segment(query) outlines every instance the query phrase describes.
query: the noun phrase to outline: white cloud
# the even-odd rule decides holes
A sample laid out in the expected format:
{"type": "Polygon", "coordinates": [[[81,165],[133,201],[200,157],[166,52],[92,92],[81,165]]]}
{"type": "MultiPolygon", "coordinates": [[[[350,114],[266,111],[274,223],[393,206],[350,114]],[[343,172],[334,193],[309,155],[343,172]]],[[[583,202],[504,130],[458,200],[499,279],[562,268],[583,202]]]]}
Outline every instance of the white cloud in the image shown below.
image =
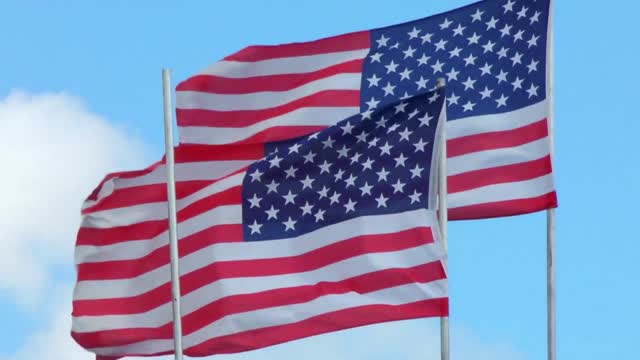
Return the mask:
{"type": "Polygon", "coordinates": [[[145,164],[144,149],[140,142],[130,137],[123,131],[99,116],[90,112],[79,98],[64,94],[31,94],[13,90],[8,96],[0,101],[0,205],[0,238],[3,243],[0,255],[0,296],[8,296],[21,307],[34,307],[40,302],[53,266],[60,264],[68,266],[73,264],[73,248],[80,218],[79,210],[83,200],[107,172],[125,168],[139,167],[145,164]]]}

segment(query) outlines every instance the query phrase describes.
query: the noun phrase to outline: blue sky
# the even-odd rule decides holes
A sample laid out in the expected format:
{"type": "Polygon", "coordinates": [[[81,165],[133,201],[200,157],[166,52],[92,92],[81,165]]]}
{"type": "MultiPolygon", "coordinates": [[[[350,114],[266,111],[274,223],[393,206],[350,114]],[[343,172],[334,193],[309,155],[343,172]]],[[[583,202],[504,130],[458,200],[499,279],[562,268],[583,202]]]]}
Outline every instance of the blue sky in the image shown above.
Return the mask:
{"type": "MultiPolygon", "coordinates": [[[[0,178],[0,199],[8,199],[0,209],[0,238],[8,244],[0,266],[0,319],[0,359],[33,359],[39,354],[61,359],[70,346],[61,346],[57,339],[67,339],[69,289],[74,276],[72,248],[80,201],[105,171],[143,165],[160,157],[163,151],[161,68],[168,65],[173,71],[174,85],[214,61],[249,44],[272,44],[306,40],[357,30],[380,27],[433,14],[471,3],[467,1],[321,1],[168,2],[6,1],[0,1],[0,161],[9,167],[0,178]],[[20,255],[34,263],[23,267],[20,255]],[[38,354],[36,347],[48,348],[38,354]]],[[[556,112],[555,169],[560,205],[557,222],[558,351],[560,359],[637,359],[640,291],[637,286],[640,229],[636,226],[634,202],[639,200],[640,153],[636,140],[640,127],[637,117],[638,53],[636,18],[640,5],[635,1],[599,2],[564,2],[555,5],[556,112]]],[[[546,354],[546,268],[545,215],[540,213],[512,218],[450,223],[449,245],[453,359],[465,359],[468,353],[501,359],[542,359],[546,354]]],[[[334,358],[378,358],[429,359],[438,341],[435,320],[418,320],[330,334],[257,352],[245,358],[285,358],[304,352],[327,352],[334,358]],[[353,349],[354,344],[367,345],[369,353],[353,349]]],[[[73,358],[90,358],[76,351],[73,358]]]]}

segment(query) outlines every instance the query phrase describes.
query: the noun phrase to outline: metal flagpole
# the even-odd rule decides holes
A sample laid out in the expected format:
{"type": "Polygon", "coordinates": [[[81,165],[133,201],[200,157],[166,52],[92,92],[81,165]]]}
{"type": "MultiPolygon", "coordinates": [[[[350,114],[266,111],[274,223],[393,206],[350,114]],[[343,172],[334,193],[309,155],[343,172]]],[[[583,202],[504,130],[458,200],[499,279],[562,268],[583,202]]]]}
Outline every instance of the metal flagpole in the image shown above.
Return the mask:
{"type": "MultiPolygon", "coordinates": [[[[555,209],[547,209],[546,217],[547,219],[547,338],[548,360],[556,360],[556,315],[555,252],[555,209]]],[[[548,121],[550,144],[550,154],[553,165],[554,147],[554,43],[554,28],[553,24],[554,18],[554,1],[550,0],[549,7],[549,19],[548,64],[549,68],[547,85],[548,87],[547,93],[549,101],[549,116],[548,121]]]]}
{"type": "Polygon", "coordinates": [[[174,162],[173,139],[172,103],[171,96],[170,70],[165,68],[162,72],[163,78],[163,98],[166,164],[169,229],[170,245],[171,274],[172,292],[173,318],[174,348],[175,360],[183,360],[182,336],[180,294],[179,259],[177,239],[177,227],[176,204],[175,183],[174,162]]]}
{"type": "MultiPolygon", "coordinates": [[[[438,194],[439,216],[439,222],[442,241],[446,253],[447,251],[447,224],[448,220],[447,201],[447,174],[446,161],[447,157],[446,144],[446,96],[445,98],[441,118],[445,119],[444,123],[440,125],[441,144],[440,153],[438,177],[438,194]]],[[[441,359],[442,360],[449,360],[450,356],[449,341],[449,317],[441,317],[440,320],[441,359]]],[[[437,80],[437,88],[443,88],[445,85],[444,77],[437,80]]],[[[447,271],[447,261],[443,265],[447,271]]]]}

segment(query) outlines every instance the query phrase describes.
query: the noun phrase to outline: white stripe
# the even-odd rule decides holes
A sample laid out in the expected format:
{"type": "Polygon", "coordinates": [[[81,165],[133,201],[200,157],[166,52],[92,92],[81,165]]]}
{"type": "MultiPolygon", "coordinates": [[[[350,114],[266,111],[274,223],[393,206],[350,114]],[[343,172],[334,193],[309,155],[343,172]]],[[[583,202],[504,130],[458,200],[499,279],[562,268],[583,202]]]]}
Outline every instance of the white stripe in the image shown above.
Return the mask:
{"type": "Polygon", "coordinates": [[[176,100],[180,105],[179,109],[200,109],[222,111],[255,110],[265,109],[287,104],[295,100],[326,90],[360,90],[361,73],[345,73],[334,75],[307,83],[293,89],[284,91],[269,91],[246,94],[220,94],[192,91],[181,91],[176,93],[176,100]]]}
{"type": "Polygon", "coordinates": [[[180,138],[182,143],[216,145],[232,143],[244,140],[264,130],[279,126],[330,126],[359,112],[359,107],[304,107],[257,123],[246,127],[230,128],[199,126],[186,126],[180,127],[180,138]]]}
{"type": "MultiPolygon", "coordinates": [[[[225,60],[214,63],[201,73],[203,75],[212,75],[231,78],[242,78],[258,76],[304,73],[316,71],[334,65],[357,59],[361,59],[365,57],[369,51],[368,47],[367,49],[355,50],[314,55],[281,58],[264,60],[252,62],[230,61],[225,60]]],[[[182,106],[177,102],[178,107],[182,106]]]]}
{"type": "MultiPolygon", "coordinates": [[[[183,316],[191,313],[219,299],[230,296],[244,294],[253,294],[269,290],[315,285],[320,282],[337,282],[353,277],[384,269],[399,268],[408,268],[440,260],[444,257],[444,251],[440,243],[434,243],[403,250],[381,253],[375,253],[365,254],[350,258],[310,271],[280,275],[222,279],[202,287],[188,294],[181,296],[183,316]]],[[[89,332],[137,327],[158,327],[171,322],[172,316],[172,304],[168,302],[146,313],[123,315],[81,316],[73,318],[73,330],[77,332],[89,332]]],[[[169,271],[167,266],[164,271],[169,271]]]]}
{"type": "Polygon", "coordinates": [[[548,138],[547,137],[518,146],[481,151],[465,154],[447,159],[447,174],[450,176],[471,171],[521,163],[536,160],[548,155],[550,150],[548,138]]]}
{"type": "Polygon", "coordinates": [[[503,131],[519,128],[541,120],[548,116],[548,104],[547,99],[524,108],[505,113],[476,116],[453,120],[447,122],[447,139],[452,139],[465,136],[488,132],[503,131]]]}
{"type": "MultiPolygon", "coordinates": [[[[436,224],[434,211],[420,209],[402,213],[386,215],[364,216],[348,220],[307,233],[294,238],[255,242],[226,243],[216,244],[188,255],[180,259],[181,274],[183,275],[218,261],[246,260],[250,253],[250,259],[264,259],[297,256],[342,240],[360,236],[398,232],[420,226],[432,227],[436,224]]],[[[130,279],[79,281],[74,292],[74,300],[112,298],[140,295],[170,280],[168,269],[159,268],[130,279]]],[[[192,224],[196,228],[205,229],[218,224],[225,223],[229,219],[217,219],[224,216],[238,217],[241,210],[228,208],[207,213],[209,218],[200,218],[197,224],[192,224]],[[228,214],[238,211],[232,215],[228,214]]],[[[111,251],[115,245],[102,247],[112,256],[100,261],[113,261],[128,257],[130,248],[118,243],[120,252],[111,251]]],[[[141,244],[148,245],[144,250],[151,252],[152,242],[146,241],[141,244]]],[[[181,237],[188,236],[179,224],[178,231],[181,237]]],[[[79,263],[86,262],[84,258],[79,258],[79,263]]],[[[161,241],[166,244],[166,234],[161,241]]],[[[90,259],[95,261],[96,254],[90,259]]]]}
{"type": "MultiPolygon", "coordinates": [[[[165,200],[161,202],[145,203],[118,208],[96,211],[88,214],[83,217],[81,227],[94,228],[107,228],[130,225],[140,223],[147,221],[162,220],[167,218],[167,204],[165,200]]],[[[233,187],[241,185],[244,178],[245,172],[242,172],[216,182],[204,188],[177,201],[177,210],[179,211],[187,207],[197,201],[229,189],[233,187]]]]}
{"type": "Polygon", "coordinates": [[[554,190],[553,177],[549,174],[533,179],[524,181],[508,183],[490,185],[465,191],[449,194],[448,199],[449,209],[472,205],[502,201],[522,199],[526,199],[544,195],[554,190]]]}
{"type": "MultiPolygon", "coordinates": [[[[193,333],[184,336],[183,341],[185,348],[194,346],[213,338],[266,327],[291,324],[322,314],[361,306],[374,305],[401,305],[429,299],[444,298],[448,296],[447,280],[439,280],[424,284],[415,283],[384,289],[366,294],[350,293],[323,296],[306,303],[283,306],[230,315],[212,323],[193,333]]],[[[170,338],[165,340],[150,340],[119,347],[89,349],[91,351],[103,355],[116,355],[130,353],[149,354],[159,352],[168,351],[173,348],[173,342],[170,338]]]]}

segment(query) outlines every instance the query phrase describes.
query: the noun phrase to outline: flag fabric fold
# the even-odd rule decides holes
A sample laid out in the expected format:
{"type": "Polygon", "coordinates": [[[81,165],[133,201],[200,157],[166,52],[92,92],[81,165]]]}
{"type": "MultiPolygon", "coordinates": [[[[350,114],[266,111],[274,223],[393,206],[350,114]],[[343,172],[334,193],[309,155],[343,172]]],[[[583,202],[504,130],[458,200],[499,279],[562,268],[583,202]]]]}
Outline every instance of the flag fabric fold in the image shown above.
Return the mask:
{"type": "MultiPolygon", "coordinates": [[[[381,322],[448,314],[448,288],[443,262],[446,258],[435,212],[439,127],[445,125],[441,116],[445,101],[443,88],[351,116],[311,135],[284,141],[238,145],[217,145],[227,151],[222,155],[205,147],[180,145],[176,148],[177,176],[183,181],[178,190],[178,227],[182,296],[183,352],[191,357],[245,351],[327,332],[381,322]]],[[[173,343],[166,198],[157,182],[163,173],[163,160],[145,170],[108,176],[85,203],[76,251],[78,281],[74,290],[72,335],[79,344],[101,357],[147,356],[173,353],[173,343]]]]}
{"type": "Polygon", "coordinates": [[[177,120],[182,144],[252,144],[291,139],[323,129],[353,114],[371,109],[430,90],[439,76],[447,79],[448,99],[449,220],[486,218],[523,214],[556,207],[557,203],[550,153],[548,122],[550,107],[548,96],[549,72],[548,30],[549,0],[485,0],[441,14],[402,24],[307,42],[270,46],[250,46],[213,64],[202,72],[180,83],[176,89],[177,120]]]}

